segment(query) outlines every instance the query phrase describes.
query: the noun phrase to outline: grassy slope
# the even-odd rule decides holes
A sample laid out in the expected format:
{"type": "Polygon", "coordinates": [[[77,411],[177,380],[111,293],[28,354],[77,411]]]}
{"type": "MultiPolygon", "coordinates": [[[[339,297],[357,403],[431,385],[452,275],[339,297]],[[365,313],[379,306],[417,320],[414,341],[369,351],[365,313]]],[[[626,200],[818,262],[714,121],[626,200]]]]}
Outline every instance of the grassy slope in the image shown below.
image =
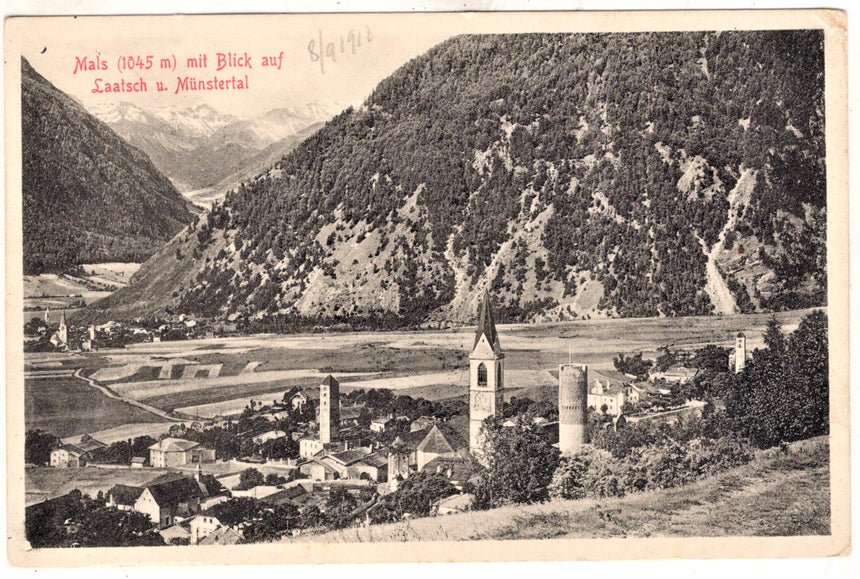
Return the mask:
{"type": "Polygon", "coordinates": [[[619,499],[568,501],[555,501],[537,505],[505,507],[488,511],[413,520],[409,522],[332,532],[321,536],[299,537],[293,541],[365,542],[444,540],[642,537],[657,536],[775,536],[828,534],[830,527],[829,446],[825,436],[793,444],[786,454],[776,449],[761,452],[752,463],[684,487],[634,495],[619,499]]]}

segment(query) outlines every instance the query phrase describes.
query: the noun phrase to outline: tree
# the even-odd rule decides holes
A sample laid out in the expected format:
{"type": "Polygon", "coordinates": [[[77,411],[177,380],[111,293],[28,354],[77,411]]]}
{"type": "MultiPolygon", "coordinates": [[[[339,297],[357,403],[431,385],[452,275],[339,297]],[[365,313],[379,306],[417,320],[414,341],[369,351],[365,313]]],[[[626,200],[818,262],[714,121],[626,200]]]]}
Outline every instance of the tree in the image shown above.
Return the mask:
{"type": "Polygon", "coordinates": [[[224,525],[229,527],[233,527],[237,526],[241,523],[251,521],[258,517],[260,513],[260,504],[255,499],[248,497],[239,497],[214,505],[207,510],[207,513],[215,517],[224,525]]]}
{"type": "Polygon", "coordinates": [[[76,543],[83,547],[110,547],[151,546],[164,544],[163,538],[156,532],[152,530],[152,522],[147,515],[134,511],[120,511],[112,507],[105,507],[90,511],[86,511],[76,520],[77,530],[69,536],[70,543],[76,543]]]}
{"type": "Polygon", "coordinates": [[[726,400],[727,411],[735,420],[740,431],[749,437],[755,445],[764,448],[780,443],[803,439],[829,432],[829,369],[827,319],[823,312],[815,311],[806,316],[781,347],[778,337],[774,343],[777,349],[773,351],[768,348],[758,351],[746,367],[745,372],[736,377],[736,383],[726,400]]]}
{"type": "Polygon", "coordinates": [[[46,465],[50,460],[50,454],[52,450],[60,445],[60,440],[55,436],[49,433],[37,429],[27,431],[25,435],[25,462],[40,465],[46,465]]]}
{"type": "Polygon", "coordinates": [[[498,419],[490,417],[484,423],[482,432],[484,439],[480,455],[482,466],[475,488],[476,508],[489,508],[508,503],[528,503],[546,500],[548,496],[547,487],[558,463],[559,453],[533,424],[519,420],[515,427],[503,427],[498,419]]]}
{"type": "Polygon", "coordinates": [[[617,371],[635,376],[639,379],[645,379],[652,364],[651,360],[643,360],[643,355],[640,351],[639,353],[627,357],[620,353],[613,361],[615,367],[617,371]]]}
{"type": "Polygon", "coordinates": [[[351,515],[358,505],[356,499],[342,486],[334,486],[330,492],[327,502],[326,516],[330,524],[334,528],[342,528],[348,526],[352,521],[351,515]]]}
{"type": "Polygon", "coordinates": [[[239,485],[235,488],[238,490],[246,490],[265,484],[265,479],[261,472],[254,468],[248,468],[241,472],[239,485]]]}
{"type": "Polygon", "coordinates": [[[786,342],[785,337],[782,332],[781,326],[774,315],[768,321],[766,330],[764,336],[764,341],[766,346],[772,355],[780,356],[784,353],[786,342]]]}

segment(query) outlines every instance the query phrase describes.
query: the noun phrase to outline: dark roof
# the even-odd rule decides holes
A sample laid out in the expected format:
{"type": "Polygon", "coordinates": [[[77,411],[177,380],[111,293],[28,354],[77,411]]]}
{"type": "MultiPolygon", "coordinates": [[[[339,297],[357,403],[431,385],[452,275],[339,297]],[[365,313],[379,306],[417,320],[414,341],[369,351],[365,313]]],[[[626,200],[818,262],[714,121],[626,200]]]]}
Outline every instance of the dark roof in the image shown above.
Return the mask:
{"type": "Polygon", "coordinates": [[[108,445],[94,438],[90,437],[86,441],[82,436],[82,440],[74,445],[79,448],[85,452],[89,452],[100,448],[104,448],[108,446],[108,445]]]}
{"type": "Polygon", "coordinates": [[[448,420],[437,425],[451,445],[458,451],[464,449],[468,449],[469,445],[469,416],[465,414],[455,416],[448,420]]]}
{"type": "Polygon", "coordinates": [[[358,461],[378,468],[387,467],[388,461],[386,457],[377,452],[375,452],[364,456],[358,461]]]}
{"type": "Polygon", "coordinates": [[[478,343],[482,335],[485,335],[490,345],[494,351],[500,350],[500,345],[490,304],[489,292],[485,290],[484,298],[481,306],[473,349],[478,343]]]}
{"type": "Polygon", "coordinates": [[[306,388],[293,394],[290,399],[294,398],[298,396],[303,396],[307,400],[319,400],[320,396],[319,388],[306,388]]]}
{"type": "Polygon", "coordinates": [[[446,438],[440,429],[434,425],[421,443],[419,444],[418,449],[423,452],[441,454],[453,453],[455,451],[454,447],[446,438]]]}
{"type": "Polygon", "coordinates": [[[455,458],[445,457],[437,457],[425,464],[421,471],[425,472],[434,473],[438,470],[446,476],[455,481],[468,481],[472,474],[473,468],[471,463],[459,457],[455,458]]]}
{"type": "Polygon", "coordinates": [[[353,464],[369,454],[366,450],[358,449],[352,449],[329,455],[331,458],[345,465],[353,464]]]}
{"type": "Polygon", "coordinates": [[[330,386],[338,386],[339,382],[330,374],[322,381],[321,385],[330,386]]]}
{"type": "Polygon", "coordinates": [[[114,503],[127,506],[133,506],[143,492],[145,488],[120,484],[116,484],[108,492],[114,503]]]}
{"type": "Polygon", "coordinates": [[[399,446],[408,451],[413,451],[417,449],[418,445],[420,445],[429,432],[431,427],[428,427],[400,435],[395,440],[395,446],[399,446]]]}
{"type": "Polygon", "coordinates": [[[284,503],[289,502],[298,497],[307,494],[307,490],[300,485],[296,485],[277,492],[260,499],[261,502],[276,505],[284,504],[284,503]]]}
{"type": "Polygon", "coordinates": [[[183,477],[178,479],[161,483],[148,485],[147,487],[158,505],[163,506],[175,505],[189,500],[195,498],[203,498],[203,493],[198,483],[195,479],[188,477],[183,477]]]}

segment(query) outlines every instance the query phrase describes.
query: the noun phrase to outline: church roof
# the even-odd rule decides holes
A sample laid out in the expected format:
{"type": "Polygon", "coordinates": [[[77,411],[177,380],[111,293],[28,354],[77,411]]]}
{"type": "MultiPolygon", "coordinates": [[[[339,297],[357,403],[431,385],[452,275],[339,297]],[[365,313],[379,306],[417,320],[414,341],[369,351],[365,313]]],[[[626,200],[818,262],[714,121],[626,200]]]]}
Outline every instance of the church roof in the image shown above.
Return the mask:
{"type": "Polygon", "coordinates": [[[438,427],[434,425],[424,439],[419,445],[417,450],[423,452],[428,453],[443,454],[454,453],[455,451],[452,445],[438,427]]]}
{"type": "Polygon", "coordinates": [[[499,341],[490,304],[490,299],[489,292],[485,291],[483,300],[479,314],[479,317],[473,349],[476,347],[482,335],[486,336],[489,343],[495,351],[500,349],[499,341]]]}

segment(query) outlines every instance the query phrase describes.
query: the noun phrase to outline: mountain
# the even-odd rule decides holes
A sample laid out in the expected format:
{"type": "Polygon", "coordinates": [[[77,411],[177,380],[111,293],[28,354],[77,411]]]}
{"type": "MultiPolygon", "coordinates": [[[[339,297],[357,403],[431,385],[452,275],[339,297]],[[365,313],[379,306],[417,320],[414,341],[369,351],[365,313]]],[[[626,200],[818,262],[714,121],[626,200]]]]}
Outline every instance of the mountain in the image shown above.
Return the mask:
{"type": "Polygon", "coordinates": [[[91,315],[118,316],[176,311],[249,320],[250,328],[285,330],[308,324],[344,324],[357,327],[471,322],[481,293],[489,287],[500,321],[579,319],[597,316],[685,316],[737,311],[768,311],[823,305],[826,285],[826,199],[824,157],[823,37],[819,30],[768,32],[484,35],[454,37],[406,64],[379,85],[361,108],[340,114],[265,172],[245,182],[141,268],[132,283],[97,305],[91,315]]]}
{"type": "Polygon", "coordinates": [[[167,107],[142,108],[127,102],[102,104],[92,109],[93,114],[105,122],[130,143],[146,152],[161,171],[192,201],[208,206],[212,200],[219,199],[240,181],[257,174],[277,160],[343,108],[335,103],[311,104],[303,107],[275,109],[252,119],[241,119],[220,113],[208,105],[202,104],[182,109],[167,107]]]}
{"type": "Polygon", "coordinates": [[[159,172],[143,152],[128,144],[105,124],[92,116],[78,103],[55,87],[35,71],[26,60],[22,59],[22,189],[24,274],[61,271],[77,264],[110,261],[141,262],[192,220],[188,204],[166,177],[159,172]]]}

